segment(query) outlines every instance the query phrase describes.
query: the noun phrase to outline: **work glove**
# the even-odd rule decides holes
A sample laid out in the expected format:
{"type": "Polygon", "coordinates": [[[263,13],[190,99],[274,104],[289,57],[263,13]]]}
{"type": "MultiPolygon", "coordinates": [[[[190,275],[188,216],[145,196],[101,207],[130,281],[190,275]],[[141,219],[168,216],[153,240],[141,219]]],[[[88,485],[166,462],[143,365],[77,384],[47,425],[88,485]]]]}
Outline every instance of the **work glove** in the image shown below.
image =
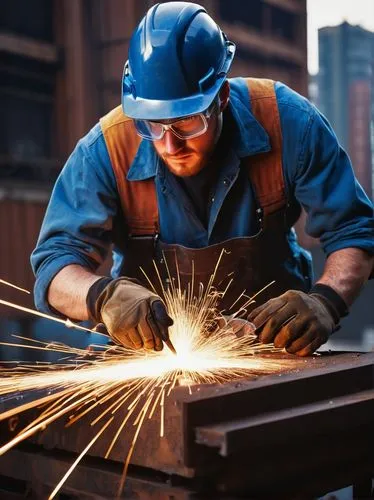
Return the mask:
{"type": "Polygon", "coordinates": [[[340,317],[348,313],[347,306],[341,297],[330,287],[320,284],[316,284],[309,294],[295,290],[290,290],[278,297],[271,299],[251,312],[248,317],[248,321],[253,322],[261,343],[273,343],[276,348],[285,348],[287,352],[301,356],[306,356],[310,355],[323,344],[327,341],[330,335],[339,328],[340,317]]]}
{"type": "Polygon", "coordinates": [[[167,313],[166,307],[159,296],[141,285],[137,281],[130,278],[121,278],[115,279],[103,278],[94,283],[89,290],[86,301],[90,319],[97,323],[103,323],[112,339],[118,344],[134,349],[144,348],[159,351],[163,349],[163,342],[169,339],[168,327],[172,325],[173,321],[167,313]]]}

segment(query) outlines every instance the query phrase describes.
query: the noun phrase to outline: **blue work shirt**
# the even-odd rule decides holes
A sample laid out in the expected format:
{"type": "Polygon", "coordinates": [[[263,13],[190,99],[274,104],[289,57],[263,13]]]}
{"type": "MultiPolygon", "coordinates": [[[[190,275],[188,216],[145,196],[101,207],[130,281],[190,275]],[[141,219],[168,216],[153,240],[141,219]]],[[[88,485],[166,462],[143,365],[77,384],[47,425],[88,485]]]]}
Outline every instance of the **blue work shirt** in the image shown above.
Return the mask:
{"type": "MultiPolygon", "coordinates": [[[[313,237],[318,237],[326,254],[348,247],[358,247],[374,255],[374,222],[372,205],[354,176],[350,161],[327,121],[310,102],[278,81],[275,86],[283,139],[283,171],[288,204],[296,213],[302,205],[307,213],[306,232],[313,237]]],[[[41,230],[37,246],[30,259],[36,276],[35,293],[36,308],[51,313],[46,297],[49,285],[54,276],[67,265],[77,264],[95,271],[105,258],[112,244],[114,263],[111,276],[117,277],[126,256],[126,229],[113,171],[101,127],[98,123],[77,145],[56,181],[41,230]]],[[[155,178],[159,214],[160,236],[163,241],[195,248],[203,247],[235,237],[251,236],[258,231],[257,206],[247,170],[240,167],[240,160],[245,157],[270,151],[269,136],[250,111],[247,83],[243,78],[230,79],[230,112],[235,129],[230,144],[221,160],[214,194],[209,201],[210,205],[208,220],[205,225],[197,215],[192,202],[180,183],[157,155],[150,141],[142,140],[127,176],[129,181],[155,178]]],[[[305,257],[305,251],[298,245],[292,229],[288,236],[295,260],[305,257]]],[[[293,262],[285,262],[285,266],[293,266],[293,262]]]]}

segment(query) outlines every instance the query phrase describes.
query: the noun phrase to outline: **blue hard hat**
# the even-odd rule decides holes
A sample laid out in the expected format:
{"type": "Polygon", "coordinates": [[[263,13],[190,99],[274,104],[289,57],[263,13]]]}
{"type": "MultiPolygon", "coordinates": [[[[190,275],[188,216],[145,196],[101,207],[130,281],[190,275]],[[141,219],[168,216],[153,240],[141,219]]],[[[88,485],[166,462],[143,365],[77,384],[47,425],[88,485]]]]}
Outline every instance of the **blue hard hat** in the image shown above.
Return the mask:
{"type": "Polygon", "coordinates": [[[162,4],[157,4],[150,8],[132,35],[129,48],[129,58],[125,65],[122,84],[122,105],[124,113],[131,118],[156,120],[177,118],[205,111],[210,106],[225,80],[235,53],[235,44],[227,40],[226,36],[201,5],[187,2],[169,2],[162,4]]]}

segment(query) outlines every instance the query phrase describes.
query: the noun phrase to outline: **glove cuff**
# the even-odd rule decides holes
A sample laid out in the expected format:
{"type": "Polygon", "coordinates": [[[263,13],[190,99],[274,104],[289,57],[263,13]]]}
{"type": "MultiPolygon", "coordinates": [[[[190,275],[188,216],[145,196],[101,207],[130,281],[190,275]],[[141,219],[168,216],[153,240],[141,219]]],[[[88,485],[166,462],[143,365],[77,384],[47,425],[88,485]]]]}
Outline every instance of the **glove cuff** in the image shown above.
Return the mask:
{"type": "Polygon", "coordinates": [[[121,277],[116,279],[109,277],[103,277],[98,280],[92,284],[88,291],[86,298],[86,306],[88,311],[89,319],[97,324],[103,322],[101,315],[101,309],[105,300],[108,298],[108,294],[111,295],[113,288],[117,282],[121,281],[124,282],[129,282],[141,285],[141,284],[137,279],[128,277],[121,277]],[[105,289],[109,293],[103,293],[105,289]],[[111,287],[108,285],[112,285],[111,287]]]}
{"type": "Polygon", "coordinates": [[[109,283],[110,283],[114,280],[109,277],[103,277],[98,280],[92,284],[88,291],[86,298],[86,304],[90,320],[97,324],[101,322],[101,316],[100,312],[101,308],[99,303],[98,305],[98,300],[102,293],[109,283]]]}
{"type": "Polygon", "coordinates": [[[328,309],[333,317],[335,324],[339,323],[341,317],[348,316],[349,310],[345,302],[341,296],[331,287],[327,285],[318,283],[313,286],[309,292],[309,295],[314,295],[318,297],[328,309]]]}

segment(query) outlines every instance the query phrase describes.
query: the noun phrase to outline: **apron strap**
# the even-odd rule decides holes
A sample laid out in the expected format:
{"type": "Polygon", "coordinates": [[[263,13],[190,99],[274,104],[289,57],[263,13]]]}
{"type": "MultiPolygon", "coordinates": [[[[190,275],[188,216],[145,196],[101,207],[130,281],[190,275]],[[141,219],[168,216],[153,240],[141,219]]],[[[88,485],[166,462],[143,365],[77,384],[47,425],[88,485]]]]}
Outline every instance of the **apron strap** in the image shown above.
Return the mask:
{"type": "Polygon", "coordinates": [[[100,119],[100,122],[111,163],[115,176],[123,213],[128,227],[129,235],[139,236],[140,235],[153,235],[158,233],[158,213],[157,200],[154,180],[150,179],[138,181],[128,181],[127,176],[128,171],[136,155],[141,140],[136,131],[132,120],[123,114],[121,106],[119,106],[100,119]]]}
{"type": "Polygon", "coordinates": [[[258,154],[245,159],[245,164],[247,165],[251,182],[259,205],[262,210],[265,217],[285,207],[287,202],[286,197],[282,163],[282,136],[279,113],[273,80],[264,79],[246,78],[248,88],[251,108],[252,113],[256,119],[263,127],[269,136],[271,148],[269,152],[258,154]]]}

